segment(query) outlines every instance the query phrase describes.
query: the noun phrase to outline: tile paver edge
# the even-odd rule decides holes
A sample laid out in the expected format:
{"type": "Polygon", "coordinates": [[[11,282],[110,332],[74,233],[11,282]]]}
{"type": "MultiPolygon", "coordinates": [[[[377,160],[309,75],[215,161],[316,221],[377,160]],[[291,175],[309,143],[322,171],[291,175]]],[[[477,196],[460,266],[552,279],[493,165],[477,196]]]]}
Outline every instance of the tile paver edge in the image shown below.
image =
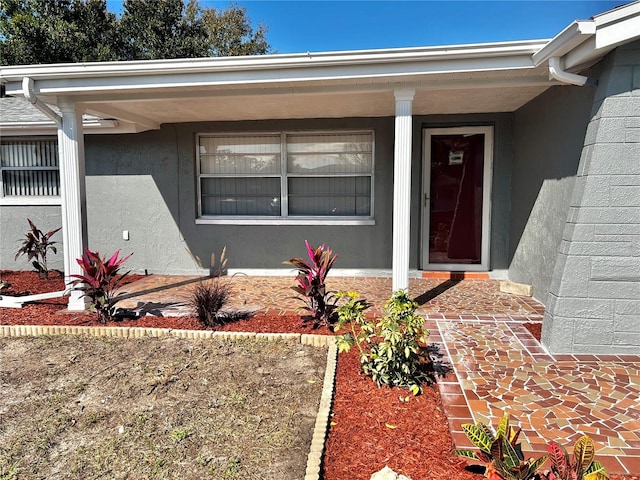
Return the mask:
{"type": "Polygon", "coordinates": [[[64,335],[72,335],[101,336],[125,338],[164,337],[191,338],[218,338],[230,340],[253,338],[269,341],[293,341],[300,344],[318,347],[327,347],[327,359],[320,400],[307,460],[304,480],[320,480],[322,458],[329,426],[330,409],[332,405],[335,388],[335,381],[338,351],[333,336],[324,335],[304,334],[237,332],[225,332],[205,330],[180,330],[145,327],[105,327],[41,325],[20,325],[14,326],[0,325],[0,337],[14,337],[64,335]]]}
{"type": "MultiPolygon", "coordinates": [[[[452,359],[452,358],[448,343],[445,337],[445,330],[441,322],[446,322],[451,320],[442,318],[444,319],[437,319],[436,324],[441,340],[441,344],[446,354],[447,361],[452,367],[455,378],[455,382],[442,382],[438,381],[437,383],[439,391],[443,404],[443,408],[445,408],[445,414],[449,423],[449,431],[453,438],[455,433],[462,433],[451,430],[452,428],[449,416],[446,411],[445,399],[446,397],[443,391],[443,383],[454,383],[460,386],[461,391],[465,401],[466,407],[469,413],[469,420],[474,424],[476,420],[473,411],[470,406],[469,400],[460,380],[458,369],[452,359]]],[[[454,438],[455,447],[458,448],[457,443],[454,438]]]]}

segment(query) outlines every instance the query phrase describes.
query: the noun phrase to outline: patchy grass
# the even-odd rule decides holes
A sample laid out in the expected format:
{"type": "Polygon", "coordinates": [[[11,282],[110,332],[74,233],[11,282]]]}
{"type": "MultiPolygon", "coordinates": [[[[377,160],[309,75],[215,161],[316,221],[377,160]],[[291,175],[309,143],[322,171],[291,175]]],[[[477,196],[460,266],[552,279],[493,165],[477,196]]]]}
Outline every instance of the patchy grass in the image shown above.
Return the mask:
{"type": "Polygon", "coordinates": [[[228,341],[164,338],[131,339],[55,336],[32,338],[0,338],[0,479],[82,478],[177,479],[298,479],[303,477],[324,375],[327,350],[282,342],[228,341]]]}

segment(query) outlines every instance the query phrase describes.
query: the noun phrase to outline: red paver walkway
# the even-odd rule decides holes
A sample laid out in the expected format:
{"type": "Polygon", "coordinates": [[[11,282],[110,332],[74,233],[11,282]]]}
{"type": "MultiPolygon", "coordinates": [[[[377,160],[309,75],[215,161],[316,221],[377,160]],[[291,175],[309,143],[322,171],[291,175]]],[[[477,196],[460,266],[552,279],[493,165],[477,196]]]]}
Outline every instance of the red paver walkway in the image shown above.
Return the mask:
{"type": "MultiPolygon", "coordinates": [[[[409,292],[420,305],[421,314],[440,313],[444,316],[471,315],[501,315],[540,319],[544,311],[544,307],[533,299],[500,292],[499,282],[492,280],[478,280],[474,279],[454,280],[423,278],[411,278],[409,288],[409,292]]],[[[231,277],[222,277],[220,281],[230,282],[233,293],[231,306],[255,305],[265,310],[280,312],[293,312],[300,307],[301,303],[290,288],[294,283],[293,278],[280,276],[266,277],[251,277],[243,275],[238,275],[231,277]]],[[[135,308],[148,302],[154,304],[167,306],[167,313],[184,314],[189,312],[185,306],[191,289],[200,281],[215,281],[194,277],[151,275],[125,287],[127,291],[136,295],[118,304],[124,308],[135,308]]],[[[357,291],[373,305],[373,310],[380,310],[392,292],[392,278],[378,277],[330,277],[327,281],[328,288],[333,291],[357,291]]]]}
{"type": "Polygon", "coordinates": [[[504,413],[509,413],[514,423],[522,428],[522,446],[527,455],[538,456],[546,452],[546,443],[551,440],[571,448],[580,435],[588,434],[597,445],[597,459],[603,463],[610,473],[624,473],[638,475],[640,471],[640,355],[548,355],[526,328],[519,323],[499,321],[441,320],[435,322],[454,369],[455,377],[439,384],[454,440],[458,446],[471,446],[461,429],[461,424],[478,421],[495,426],[504,413]]]}

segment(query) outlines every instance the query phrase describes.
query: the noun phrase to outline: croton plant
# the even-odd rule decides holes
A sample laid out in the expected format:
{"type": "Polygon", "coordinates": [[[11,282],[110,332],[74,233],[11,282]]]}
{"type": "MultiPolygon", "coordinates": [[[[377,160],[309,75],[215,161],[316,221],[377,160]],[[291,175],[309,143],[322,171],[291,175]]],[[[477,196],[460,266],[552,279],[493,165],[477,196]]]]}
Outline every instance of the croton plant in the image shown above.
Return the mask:
{"type": "Polygon", "coordinates": [[[452,451],[455,455],[479,461],[484,464],[485,476],[491,480],[608,480],[608,475],[601,463],[594,460],[595,454],[595,447],[592,439],[586,435],[582,437],[575,443],[572,461],[564,448],[555,442],[549,442],[548,447],[548,453],[537,459],[532,458],[525,460],[521,445],[517,441],[520,434],[520,428],[510,426],[509,415],[505,414],[500,421],[495,433],[486,425],[480,422],[473,424],[463,424],[462,428],[467,438],[480,450],[457,449],[452,451]],[[541,469],[549,458],[551,462],[551,470],[546,470],[541,469]]]}

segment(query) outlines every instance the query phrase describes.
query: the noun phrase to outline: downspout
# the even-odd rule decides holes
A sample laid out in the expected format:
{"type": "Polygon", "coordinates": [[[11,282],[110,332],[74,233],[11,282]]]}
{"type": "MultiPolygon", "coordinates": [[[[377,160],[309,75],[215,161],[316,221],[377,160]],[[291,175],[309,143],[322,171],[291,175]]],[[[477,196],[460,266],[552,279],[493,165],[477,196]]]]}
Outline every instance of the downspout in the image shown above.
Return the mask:
{"type": "Polygon", "coordinates": [[[62,117],[36,96],[34,85],[34,81],[29,77],[24,77],[22,82],[23,94],[26,99],[35,107],[48,117],[54,121],[58,128],[62,128],[62,117]]]}
{"type": "Polygon", "coordinates": [[[597,86],[597,81],[588,77],[570,73],[562,69],[560,57],[549,57],[549,71],[550,77],[563,83],[580,86],[588,85],[593,86],[597,86]]]}

